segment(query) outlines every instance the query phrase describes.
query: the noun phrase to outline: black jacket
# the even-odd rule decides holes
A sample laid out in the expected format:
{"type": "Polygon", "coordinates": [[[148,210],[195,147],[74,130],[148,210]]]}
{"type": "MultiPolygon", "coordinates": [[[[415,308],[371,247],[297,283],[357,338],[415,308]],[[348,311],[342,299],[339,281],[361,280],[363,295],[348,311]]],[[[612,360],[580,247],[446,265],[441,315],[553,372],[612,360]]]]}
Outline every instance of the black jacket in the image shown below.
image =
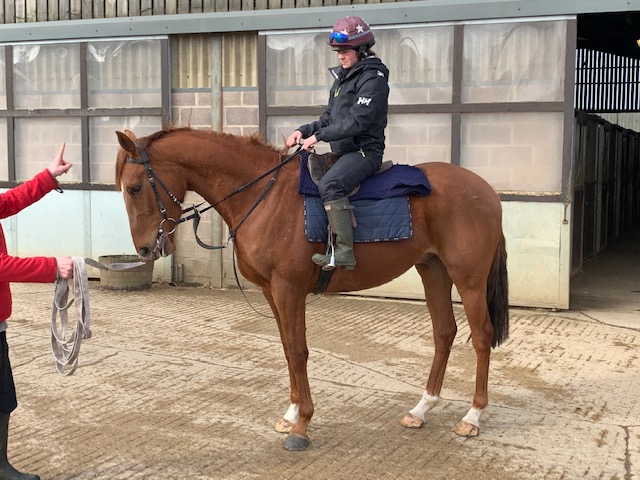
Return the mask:
{"type": "Polygon", "coordinates": [[[389,69],[376,57],[368,57],[361,60],[348,70],[338,66],[329,70],[336,79],[330,90],[328,105],[325,111],[317,121],[302,126],[298,129],[306,139],[314,134],[319,141],[330,142],[331,150],[338,155],[360,150],[377,154],[382,157],[385,144],[384,130],[387,123],[388,101],[389,90],[388,83],[389,69]]]}

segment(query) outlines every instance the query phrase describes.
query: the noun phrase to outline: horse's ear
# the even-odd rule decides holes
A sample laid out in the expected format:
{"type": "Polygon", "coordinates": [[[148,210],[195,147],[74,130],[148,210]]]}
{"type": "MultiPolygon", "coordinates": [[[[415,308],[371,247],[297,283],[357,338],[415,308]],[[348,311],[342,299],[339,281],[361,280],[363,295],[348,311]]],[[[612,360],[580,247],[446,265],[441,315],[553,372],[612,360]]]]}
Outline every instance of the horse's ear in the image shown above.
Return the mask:
{"type": "Polygon", "coordinates": [[[135,141],[137,140],[137,136],[130,130],[129,129],[125,129],[124,134],[132,140],[135,141]]]}
{"type": "Polygon", "coordinates": [[[132,157],[139,157],[139,153],[136,145],[135,144],[135,140],[131,138],[125,133],[118,131],[116,132],[120,146],[132,157]]]}

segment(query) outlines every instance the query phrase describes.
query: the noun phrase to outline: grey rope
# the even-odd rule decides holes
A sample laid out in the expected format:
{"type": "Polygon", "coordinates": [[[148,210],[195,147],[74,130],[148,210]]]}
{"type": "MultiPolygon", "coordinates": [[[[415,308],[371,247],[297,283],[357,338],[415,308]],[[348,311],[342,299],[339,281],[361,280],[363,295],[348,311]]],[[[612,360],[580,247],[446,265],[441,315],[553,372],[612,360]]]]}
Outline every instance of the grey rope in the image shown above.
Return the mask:
{"type": "Polygon", "coordinates": [[[60,374],[68,376],[73,374],[77,367],[82,340],[91,338],[89,310],[88,281],[84,257],[73,257],[74,270],[73,275],[73,297],[69,300],[69,284],[68,280],[57,278],[52,309],[51,326],[51,334],[52,350],[57,370],[60,374]],[[68,336],[68,309],[74,302],[76,306],[76,324],[68,336]],[[58,312],[60,316],[60,324],[58,327],[58,312]]]}
{"type": "Polygon", "coordinates": [[[82,340],[91,339],[90,322],[89,293],[89,286],[86,268],[87,264],[103,270],[124,270],[145,264],[146,262],[117,263],[106,265],[89,258],[73,257],[73,296],[69,300],[69,281],[60,278],[56,280],[51,319],[51,333],[52,351],[55,361],[57,371],[62,375],[68,376],[73,374],[77,368],[82,340]],[[68,310],[74,302],[76,307],[76,324],[70,332],[68,310]],[[58,313],[60,318],[58,323],[58,313]]]}

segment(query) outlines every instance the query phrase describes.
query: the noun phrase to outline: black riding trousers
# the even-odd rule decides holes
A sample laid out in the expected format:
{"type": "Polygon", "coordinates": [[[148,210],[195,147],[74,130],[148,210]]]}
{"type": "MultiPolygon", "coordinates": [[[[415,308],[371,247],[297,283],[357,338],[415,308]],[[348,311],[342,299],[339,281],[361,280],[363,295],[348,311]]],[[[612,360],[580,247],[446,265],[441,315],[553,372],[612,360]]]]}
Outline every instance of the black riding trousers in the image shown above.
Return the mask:
{"type": "Polygon", "coordinates": [[[13,376],[9,358],[9,349],[6,337],[6,331],[0,332],[0,413],[10,413],[17,408],[17,400],[13,376]]]}
{"type": "Polygon", "coordinates": [[[346,153],[340,156],[333,166],[326,172],[320,181],[318,186],[322,200],[324,203],[345,197],[364,180],[378,171],[382,162],[382,155],[371,152],[364,153],[360,151],[346,153]]]}

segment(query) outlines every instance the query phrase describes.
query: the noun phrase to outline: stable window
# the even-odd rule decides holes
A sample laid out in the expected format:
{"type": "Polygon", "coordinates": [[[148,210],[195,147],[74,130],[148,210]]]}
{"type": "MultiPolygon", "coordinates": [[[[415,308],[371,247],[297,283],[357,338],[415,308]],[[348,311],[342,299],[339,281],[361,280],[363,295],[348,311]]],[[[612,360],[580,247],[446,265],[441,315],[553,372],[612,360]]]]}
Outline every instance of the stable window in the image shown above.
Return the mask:
{"type": "Polygon", "coordinates": [[[10,187],[31,177],[45,166],[47,160],[55,154],[62,142],[66,143],[66,158],[74,162],[74,168],[62,180],[67,188],[92,189],[113,189],[114,167],[118,145],[115,130],[133,129],[139,137],[159,130],[169,117],[168,41],[166,37],[131,38],[131,39],[9,44],[0,50],[0,187],[10,187]]]}
{"type": "MultiPolygon", "coordinates": [[[[372,48],[389,69],[390,95],[385,157],[397,163],[413,164],[431,161],[449,162],[463,166],[480,174],[499,192],[513,199],[547,196],[551,199],[565,198],[568,186],[564,155],[571,136],[571,114],[565,107],[567,72],[573,68],[566,47],[570,35],[568,18],[549,18],[383,27],[372,26],[377,41],[372,48]]],[[[277,145],[300,125],[317,119],[326,106],[328,91],[334,79],[326,69],[339,64],[336,55],[327,44],[329,30],[260,32],[259,43],[265,58],[261,71],[261,130],[266,132],[269,141],[277,145]]],[[[317,149],[325,152],[330,146],[320,143],[317,149]]]]}

